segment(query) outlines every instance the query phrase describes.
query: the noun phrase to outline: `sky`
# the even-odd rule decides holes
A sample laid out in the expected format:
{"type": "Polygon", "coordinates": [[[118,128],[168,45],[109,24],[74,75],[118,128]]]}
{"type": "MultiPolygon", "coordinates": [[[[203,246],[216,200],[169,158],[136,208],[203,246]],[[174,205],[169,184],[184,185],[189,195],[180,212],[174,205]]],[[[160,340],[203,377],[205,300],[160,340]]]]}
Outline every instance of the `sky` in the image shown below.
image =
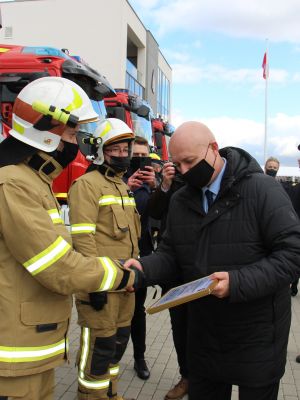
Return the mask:
{"type": "Polygon", "coordinates": [[[171,122],[176,127],[186,120],[198,120],[206,124],[215,135],[220,147],[229,146],[241,147],[249,152],[262,164],[264,159],[265,117],[267,108],[267,140],[266,155],[277,157],[283,166],[297,167],[300,153],[297,149],[300,140],[300,0],[128,0],[147,29],[151,31],[173,71],[171,114],[171,122]],[[268,50],[269,68],[269,78],[267,84],[267,106],[265,108],[266,88],[266,81],[263,77],[262,63],[265,50],[268,50]]]}

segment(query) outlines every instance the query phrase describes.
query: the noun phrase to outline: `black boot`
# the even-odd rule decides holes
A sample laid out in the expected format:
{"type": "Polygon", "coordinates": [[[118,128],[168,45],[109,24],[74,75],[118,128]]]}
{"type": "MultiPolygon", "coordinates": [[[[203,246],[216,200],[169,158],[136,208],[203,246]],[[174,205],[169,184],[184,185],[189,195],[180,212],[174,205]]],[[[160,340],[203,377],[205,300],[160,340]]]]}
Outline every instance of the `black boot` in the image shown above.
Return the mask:
{"type": "Polygon", "coordinates": [[[150,372],[147,366],[145,359],[136,359],[134,363],[134,368],[137,373],[137,374],[140,379],[147,380],[150,376],[150,372]]]}

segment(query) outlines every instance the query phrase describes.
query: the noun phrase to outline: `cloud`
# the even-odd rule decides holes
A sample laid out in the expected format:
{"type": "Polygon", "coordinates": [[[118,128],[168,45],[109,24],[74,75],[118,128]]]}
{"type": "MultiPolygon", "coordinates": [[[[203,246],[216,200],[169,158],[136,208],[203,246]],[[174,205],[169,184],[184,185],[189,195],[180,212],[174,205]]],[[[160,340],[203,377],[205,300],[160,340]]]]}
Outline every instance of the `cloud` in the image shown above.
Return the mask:
{"type": "MultiPolygon", "coordinates": [[[[201,119],[201,121],[208,126],[215,135],[220,148],[228,146],[240,147],[244,149],[254,156],[261,163],[263,163],[264,141],[265,128],[264,124],[253,120],[240,118],[234,118],[223,116],[222,117],[208,118],[201,119]]],[[[300,143],[299,135],[300,127],[300,115],[294,116],[290,116],[285,114],[279,113],[274,118],[270,118],[268,126],[267,151],[267,156],[272,155],[278,158],[285,165],[295,166],[295,160],[300,156],[296,146],[300,143]]],[[[183,112],[175,109],[172,123],[176,128],[182,123],[187,120],[184,116],[183,112]]],[[[196,117],[189,119],[194,120],[200,120],[196,117]]]]}
{"type": "Polygon", "coordinates": [[[132,0],[132,5],[147,14],[159,28],[160,33],[168,33],[173,30],[197,32],[203,31],[220,33],[228,36],[261,39],[269,38],[272,41],[279,41],[300,42],[299,18],[300,12],[300,2],[296,0],[275,1],[271,0],[253,0],[249,1],[231,0],[209,0],[171,0],[165,1],[145,0],[132,0]]]}
{"type": "MultiPolygon", "coordinates": [[[[229,83],[240,83],[245,84],[252,83],[259,83],[263,84],[262,75],[262,71],[259,69],[249,69],[245,68],[237,69],[229,69],[220,65],[210,64],[199,66],[191,63],[182,63],[172,63],[173,75],[173,83],[196,84],[203,80],[211,82],[218,82],[223,81],[229,83]]],[[[269,80],[273,83],[283,83],[287,82],[288,76],[288,72],[281,69],[272,69],[270,71],[269,80]]],[[[300,80],[300,75],[296,77],[300,80]]]]}

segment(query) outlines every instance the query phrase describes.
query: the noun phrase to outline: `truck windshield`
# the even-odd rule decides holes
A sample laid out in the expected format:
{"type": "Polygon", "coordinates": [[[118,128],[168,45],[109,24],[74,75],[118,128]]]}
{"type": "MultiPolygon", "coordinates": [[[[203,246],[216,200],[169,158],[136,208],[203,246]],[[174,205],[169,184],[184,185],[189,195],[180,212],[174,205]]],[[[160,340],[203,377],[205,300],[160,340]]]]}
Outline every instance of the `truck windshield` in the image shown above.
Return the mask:
{"type": "Polygon", "coordinates": [[[148,142],[148,144],[152,146],[153,145],[151,121],[148,119],[144,117],[139,116],[135,113],[134,112],[130,112],[133,124],[133,129],[136,136],[139,136],[145,138],[148,142]]]}

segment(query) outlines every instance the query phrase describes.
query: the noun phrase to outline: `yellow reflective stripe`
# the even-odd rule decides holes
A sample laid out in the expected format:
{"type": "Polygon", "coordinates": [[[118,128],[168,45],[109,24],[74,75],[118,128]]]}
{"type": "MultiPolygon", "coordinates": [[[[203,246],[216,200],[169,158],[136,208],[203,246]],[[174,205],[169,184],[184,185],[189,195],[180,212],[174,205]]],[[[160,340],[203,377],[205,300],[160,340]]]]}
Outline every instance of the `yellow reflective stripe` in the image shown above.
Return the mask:
{"type": "Polygon", "coordinates": [[[66,107],[65,108],[66,111],[72,111],[81,107],[83,103],[83,101],[81,97],[75,88],[72,88],[73,93],[74,97],[73,101],[66,107]]]}
{"type": "Polygon", "coordinates": [[[128,197],[123,197],[123,202],[125,206],[135,206],[136,204],[134,198],[128,197]]]}
{"type": "Polygon", "coordinates": [[[84,380],[85,376],[84,372],[87,362],[89,353],[90,341],[90,328],[84,327],[82,329],[82,343],[80,359],[78,377],[78,382],[83,386],[90,389],[104,389],[109,387],[109,379],[102,380],[96,381],[89,381],[85,379],[84,380]]]}
{"type": "Polygon", "coordinates": [[[115,367],[110,368],[110,375],[113,375],[114,376],[119,374],[119,366],[115,366],[115,367]]]}
{"type": "Polygon", "coordinates": [[[49,209],[51,210],[47,210],[47,211],[49,215],[52,220],[53,224],[63,224],[63,220],[61,218],[59,213],[57,209],[49,209]]]}
{"type": "Polygon", "coordinates": [[[33,275],[36,275],[50,266],[60,259],[71,247],[69,243],[67,243],[60,235],[51,245],[40,253],[29,260],[22,265],[33,275]]]}
{"type": "Polygon", "coordinates": [[[100,134],[99,137],[103,138],[112,128],[111,124],[108,122],[106,122],[106,123],[103,130],[100,134]]]}
{"type": "Polygon", "coordinates": [[[64,339],[60,341],[51,345],[34,347],[8,347],[0,346],[0,361],[3,362],[15,363],[20,362],[32,362],[41,360],[56,356],[56,355],[61,354],[65,352],[65,341],[64,339]]]}
{"type": "Polygon", "coordinates": [[[110,195],[104,195],[106,196],[101,196],[99,200],[99,206],[104,206],[108,205],[117,204],[127,206],[135,206],[136,204],[134,198],[125,196],[123,197],[116,196],[110,195]],[[123,198],[123,202],[122,200],[123,198]]]}
{"type": "Polygon", "coordinates": [[[57,198],[61,198],[66,199],[67,197],[67,193],[62,193],[64,192],[60,193],[55,193],[55,195],[57,198]]]}
{"type": "Polygon", "coordinates": [[[76,234],[85,233],[91,233],[95,234],[96,230],[96,224],[82,223],[80,224],[75,224],[71,225],[71,233],[72,235],[76,234]]]}
{"type": "Polygon", "coordinates": [[[80,358],[79,369],[79,377],[84,378],[84,370],[86,366],[87,361],[89,352],[90,332],[90,329],[86,327],[83,327],[82,330],[82,346],[80,358]]]}
{"type": "Polygon", "coordinates": [[[88,381],[80,377],[78,377],[78,382],[83,386],[89,389],[105,389],[109,387],[109,379],[105,380],[95,381],[88,381]]]}
{"type": "Polygon", "coordinates": [[[9,48],[0,48],[0,53],[3,53],[9,51],[9,48]]]}
{"type": "Polygon", "coordinates": [[[105,271],[104,276],[102,282],[98,291],[106,291],[112,289],[114,285],[117,274],[117,268],[110,258],[106,257],[98,257],[105,271]]]}
{"type": "Polygon", "coordinates": [[[24,134],[25,128],[21,125],[15,121],[13,121],[13,130],[14,130],[19,133],[22,134],[24,134]]]}

